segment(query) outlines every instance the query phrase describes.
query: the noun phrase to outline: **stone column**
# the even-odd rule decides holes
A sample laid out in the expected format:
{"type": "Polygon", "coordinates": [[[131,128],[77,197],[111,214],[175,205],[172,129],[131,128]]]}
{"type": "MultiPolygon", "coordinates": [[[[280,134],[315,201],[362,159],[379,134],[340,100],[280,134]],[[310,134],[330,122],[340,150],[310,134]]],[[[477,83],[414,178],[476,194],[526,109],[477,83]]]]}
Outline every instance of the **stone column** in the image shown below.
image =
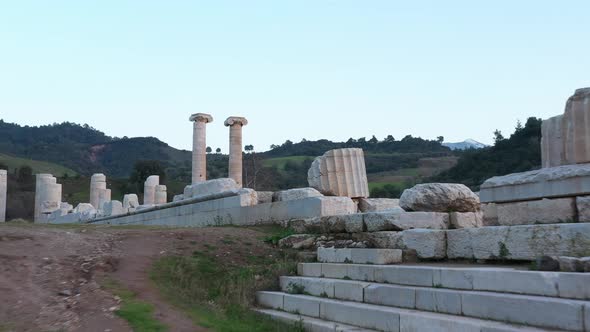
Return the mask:
{"type": "Polygon", "coordinates": [[[94,206],[94,208],[98,210],[98,209],[102,208],[99,203],[99,198],[101,190],[106,190],[107,186],[106,180],[106,176],[103,174],[97,173],[99,174],[93,174],[91,178],[90,189],[90,204],[94,206]]]}
{"type": "Polygon", "coordinates": [[[248,122],[245,118],[241,117],[230,117],[224,122],[225,126],[230,127],[230,137],[229,160],[229,178],[231,178],[242,188],[242,127],[248,124],[248,122]]]}
{"type": "Polygon", "coordinates": [[[99,210],[103,210],[104,208],[104,204],[111,201],[111,189],[100,189],[98,193],[98,207],[95,209],[99,210]]]}
{"type": "Polygon", "coordinates": [[[590,162],[590,88],[582,88],[575,91],[574,95],[569,98],[567,102],[563,122],[563,135],[565,144],[565,151],[564,155],[566,164],[581,164],[590,162]]]}
{"type": "Polygon", "coordinates": [[[0,222],[5,222],[6,218],[6,210],[7,190],[7,171],[5,170],[0,170],[0,222]]]}
{"type": "Polygon", "coordinates": [[[157,185],[155,188],[155,204],[158,205],[166,204],[167,202],[167,189],[166,185],[157,185]]]}
{"type": "Polygon", "coordinates": [[[206,124],[214,121],[211,115],[203,113],[197,113],[190,116],[189,120],[193,122],[193,141],[192,164],[192,182],[193,184],[206,181],[206,161],[207,157],[206,152],[206,124]]]}
{"type": "Polygon", "coordinates": [[[144,196],[143,205],[154,205],[155,203],[156,186],[160,185],[159,184],[159,176],[155,175],[150,175],[146,180],[144,186],[144,196]]]}
{"type": "Polygon", "coordinates": [[[61,205],[62,185],[56,183],[57,179],[49,174],[37,174],[36,179],[35,206],[35,222],[47,222],[47,216],[54,211],[59,210],[61,205]]]}
{"type": "Polygon", "coordinates": [[[34,221],[37,222],[41,221],[41,213],[42,203],[45,198],[44,194],[45,188],[48,184],[52,183],[56,183],[56,179],[50,174],[36,174],[35,200],[34,213],[34,221]]]}

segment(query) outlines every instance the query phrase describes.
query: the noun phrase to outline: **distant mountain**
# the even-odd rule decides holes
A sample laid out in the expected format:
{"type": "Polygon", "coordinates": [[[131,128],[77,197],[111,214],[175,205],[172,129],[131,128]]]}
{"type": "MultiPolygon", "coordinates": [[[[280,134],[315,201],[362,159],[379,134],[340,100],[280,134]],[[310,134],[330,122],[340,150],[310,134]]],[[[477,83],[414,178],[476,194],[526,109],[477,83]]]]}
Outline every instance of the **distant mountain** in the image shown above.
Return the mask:
{"type": "Polygon", "coordinates": [[[443,143],[442,145],[447,147],[451,149],[452,150],[458,150],[475,149],[479,149],[483,148],[488,147],[488,145],[478,142],[472,139],[468,139],[462,142],[452,143],[443,143]]]}

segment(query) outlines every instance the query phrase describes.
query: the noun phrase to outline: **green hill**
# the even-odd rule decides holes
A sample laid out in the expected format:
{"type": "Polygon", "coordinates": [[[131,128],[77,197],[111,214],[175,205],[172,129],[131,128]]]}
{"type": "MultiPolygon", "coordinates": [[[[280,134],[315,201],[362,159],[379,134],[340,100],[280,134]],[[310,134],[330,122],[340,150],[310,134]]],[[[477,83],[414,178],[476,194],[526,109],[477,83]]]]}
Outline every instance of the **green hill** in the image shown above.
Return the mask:
{"type": "Polygon", "coordinates": [[[71,169],[54,163],[42,161],[21,158],[15,157],[0,153],[0,165],[6,166],[10,172],[23,166],[28,166],[32,168],[33,174],[42,173],[47,173],[62,177],[66,176],[71,177],[76,176],[78,173],[71,169]]]}

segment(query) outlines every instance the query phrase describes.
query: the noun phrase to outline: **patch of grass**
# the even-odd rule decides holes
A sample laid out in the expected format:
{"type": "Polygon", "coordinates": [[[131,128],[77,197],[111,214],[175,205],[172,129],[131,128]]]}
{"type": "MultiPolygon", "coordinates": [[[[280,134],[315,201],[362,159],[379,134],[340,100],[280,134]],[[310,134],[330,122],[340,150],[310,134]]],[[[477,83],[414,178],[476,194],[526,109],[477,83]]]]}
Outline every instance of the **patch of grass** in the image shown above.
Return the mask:
{"type": "Polygon", "coordinates": [[[71,169],[61,165],[49,162],[21,158],[8,155],[4,154],[0,154],[0,163],[6,165],[10,170],[24,166],[29,166],[33,169],[33,174],[46,173],[52,174],[58,177],[62,177],[66,174],[70,177],[76,176],[78,172],[76,172],[71,169]]]}
{"type": "Polygon", "coordinates": [[[278,289],[278,276],[283,275],[293,275],[296,270],[296,262],[291,254],[274,255],[272,259],[254,259],[241,266],[223,264],[223,257],[217,257],[212,254],[199,252],[193,252],[192,256],[171,256],[160,258],[154,265],[150,276],[167,300],[184,311],[199,325],[221,332],[295,332],[304,331],[297,326],[287,325],[258,314],[251,310],[256,291],[268,289],[278,289]]]}
{"type": "Polygon", "coordinates": [[[126,320],[132,328],[134,332],[162,332],[168,330],[167,326],[155,319],[153,314],[154,308],[151,304],[137,300],[136,295],[119,284],[112,280],[105,280],[102,286],[121,298],[121,305],[119,310],[115,311],[116,315],[126,320]]]}
{"type": "Polygon", "coordinates": [[[305,160],[309,159],[313,159],[316,157],[308,156],[290,156],[288,157],[282,157],[266,159],[263,162],[263,166],[266,167],[272,167],[276,166],[278,170],[284,171],[285,169],[285,165],[289,162],[303,163],[305,160]]]}
{"type": "Polygon", "coordinates": [[[276,230],[275,232],[270,234],[264,238],[264,242],[275,245],[277,245],[280,240],[287,237],[295,234],[294,230],[290,228],[284,228],[280,227],[282,228],[276,230]]]}

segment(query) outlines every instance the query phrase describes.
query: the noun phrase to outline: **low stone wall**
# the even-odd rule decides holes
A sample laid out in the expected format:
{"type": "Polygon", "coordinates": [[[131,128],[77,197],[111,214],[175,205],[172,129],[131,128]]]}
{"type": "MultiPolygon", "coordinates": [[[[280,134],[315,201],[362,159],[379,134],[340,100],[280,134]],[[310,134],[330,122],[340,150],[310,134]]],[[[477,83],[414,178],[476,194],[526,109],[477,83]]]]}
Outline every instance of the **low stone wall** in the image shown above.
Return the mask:
{"type": "MultiPolygon", "coordinates": [[[[224,197],[205,201],[180,201],[123,215],[101,218],[89,221],[94,224],[127,225],[152,225],[182,227],[204,227],[208,226],[268,224],[298,218],[310,218],[321,216],[354,213],[357,205],[348,197],[314,197],[297,200],[259,204],[253,203],[248,195],[239,195],[237,196],[224,197]]],[[[67,216],[55,222],[58,223],[71,223],[76,221],[68,220],[67,216]]]]}

